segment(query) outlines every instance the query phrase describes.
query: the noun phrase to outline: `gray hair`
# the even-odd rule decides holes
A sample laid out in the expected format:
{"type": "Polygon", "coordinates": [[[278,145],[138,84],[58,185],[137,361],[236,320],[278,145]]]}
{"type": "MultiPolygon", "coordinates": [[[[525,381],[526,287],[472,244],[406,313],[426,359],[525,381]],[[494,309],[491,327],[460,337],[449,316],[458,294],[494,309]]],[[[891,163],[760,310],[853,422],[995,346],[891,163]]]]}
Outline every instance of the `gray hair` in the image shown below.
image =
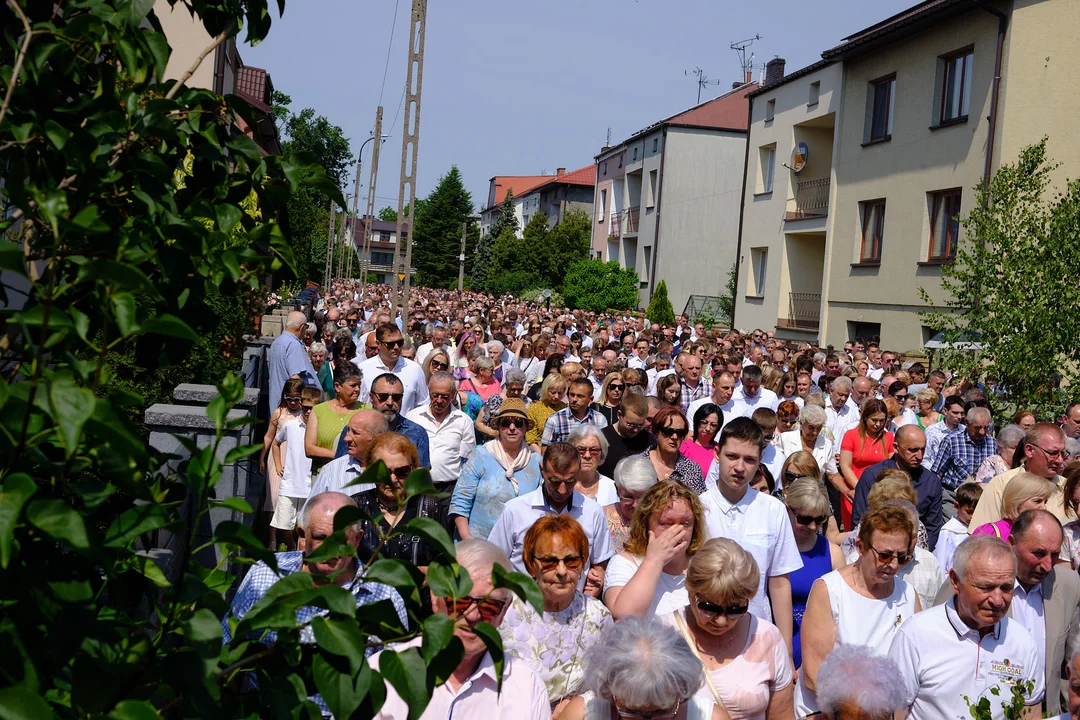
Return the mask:
{"type": "Polygon", "coordinates": [[[309,346],[308,351],[309,355],[320,352],[325,353],[328,351],[326,346],[324,343],[316,341],[309,346]]]}
{"type": "Polygon", "coordinates": [[[489,357],[479,357],[475,359],[474,364],[477,370],[494,370],[494,361],[489,357]]]}
{"type": "Polygon", "coordinates": [[[824,410],[825,406],[825,399],[820,390],[815,388],[810,392],[807,395],[804,401],[805,405],[814,405],[824,410]]]}
{"type": "Polygon", "coordinates": [[[965,580],[970,559],[974,556],[988,558],[992,555],[1007,555],[1012,561],[1014,575],[1016,570],[1016,558],[1011,548],[1001,540],[991,535],[982,535],[970,537],[959,545],[954,552],[953,561],[953,571],[961,582],[965,580]]]}
{"type": "Polygon", "coordinates": [[[431,377],[428,382],[429,389],[436,381],[449,381],[451,384],[451,392],[455,397],[451,399],[455,401],[458,390],[458,384],[452,373],[445,371],[437,371],[431,374],[431,377]]]}
{"type": "Polygon", "coordinates": [[[833,712],[846,701],[853,701],[859,709],[872,717],[892,718],[895,711],[906,707],[907,691],[898,667],[888,656],[875,655],[872,649],[864,645],[847,644],[837,646],[828,654],[819,667],[816,692],[818,704],[824,712],[833,712]],[[858,678],[858,682],[852,682],[852,678],[858,678]]]}
{"type": "MultiPolygon", "coordinates": [[[[470,577],[476,572],[486,572],[490,574],[495,564],[507,571],[513,570],[505,552],[500,548],[489,541],[481,539],[471,538],[459,542],[455,545],[456,559],[457,563],[469,572],[470,577]]],[[[510,591],[503,589],[494,591],[506,597],[510,591]]]]}
{"type": "Polygon", "coordinates": [[[514,384],[524,384],[527,380],[525,373],[516,367],[514,368],[508,368],[504,371],[503,380],[503,386],[513,383],[514,384]]]}
{"type": "Polygon", "coordinates": [[[504,345],[501,341],[493,340],[487,343],[487,348],[489,356],[493,357],[497,356],[501,357],[505,349],[504,345]]]}
{"type": "Polygon", "coordinates": [[[628,492],[645,492],[659,481],[657,473],[651,461],[647,456],[627,456],[618,461],[613,472],[616,486],[628,492]]]}
{"type": "Polygon", "coordinates": [[[813,360],[815,363],[820,362],[824,362],[827,357],[824,352],[818,352],[813,355],[813,360]]]}
{"type": "Polygon", "coordinates": [[[619,707],[629,710],[649,708],[669,708],[692,697],[702,685],[704,675],[703,666],[679,632],[654,617],[643,619],[628,617],[606,629],[598,641],[586,651],[583,664],[585,668],[584,687],[594,692],[598,698],[608,702],[618,701],[619,707]]]}
{"type": "Polygon", "coordinates": [[[842,392],[850,392],[852,385],[851,380],[845,376],[839,376],[834,380],[832,385],[833,389],[842,392]]]}
{"type": "MultiPolygon", "coordinates": [[[[310,525],[312,515],[315,510],[320,509],[326,503],[332,500],[338,500],[341,504],[339,508],[347,506],[358,507],[356,500],[350,495],[339,492],[328,491],[313,496],[303,505],[298,522],[298,526],[306,530],[310,525]]],[[[357,532],[363,528],[363,521],[359,519],[346,530],[357,532]]]]}
{"type": "Polygon", "coordinates": [[[602,464],[606,458],[609,450],[609,443],[602,433],[597,427],[590,425],[579,425],[570,432],[566,441],[572,445],[583,439],[590,437],[596,439],[600,446],[600,455],[598,464],[602,464]]]}
{"type": "Polygon", "coordinates": [[[1004,446],[1014,448],[1024,442],[1026,434],[1023,428],[1016,424],[1010,423],[1001,428],[997,436],[997,443],[1004,446]]]}
{"type": "Polygon", "coordinates": [[[295,310],[288,313],[284,325],[285,329],[294,331],[298,330],[308,322],[304,312],[296,311],[295,310]]]}
{"type": "Polygon", "coordinates": [[[975,422],[977,416],[984,415],[988,423],[991,419],[991,413],[986,407],[975,406],[970,408],[966,414],[966,419],[968,423],[975,422]]]}
{"type": "Polygon", "coordinates": [[[824,426],[827,420],[826,410],[814,404],[809,403],[805,403],[800,413],[799,418],[800,422],[812,425],[824,426]]]}

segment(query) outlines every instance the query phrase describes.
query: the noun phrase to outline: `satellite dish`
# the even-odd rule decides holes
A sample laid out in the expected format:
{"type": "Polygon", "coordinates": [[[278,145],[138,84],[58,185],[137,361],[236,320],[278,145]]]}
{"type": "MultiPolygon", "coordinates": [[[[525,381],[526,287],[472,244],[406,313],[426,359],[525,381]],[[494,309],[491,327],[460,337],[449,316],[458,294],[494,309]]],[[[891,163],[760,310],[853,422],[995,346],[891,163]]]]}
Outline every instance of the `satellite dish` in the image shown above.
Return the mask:
{"type": "Polygon", "coordinates": [[[808,160],[808,145],[804,142],[799,142],[793,149],[791,156],[790,165],[793,172],[797,174],[801,172],[805,167],[808,160]]]}
{"type": "Polygon", "coordinates": [[[543,298],[550,298],[552,295],[552,291],[549,289],[544,289],[541,294],[543,298]]]}

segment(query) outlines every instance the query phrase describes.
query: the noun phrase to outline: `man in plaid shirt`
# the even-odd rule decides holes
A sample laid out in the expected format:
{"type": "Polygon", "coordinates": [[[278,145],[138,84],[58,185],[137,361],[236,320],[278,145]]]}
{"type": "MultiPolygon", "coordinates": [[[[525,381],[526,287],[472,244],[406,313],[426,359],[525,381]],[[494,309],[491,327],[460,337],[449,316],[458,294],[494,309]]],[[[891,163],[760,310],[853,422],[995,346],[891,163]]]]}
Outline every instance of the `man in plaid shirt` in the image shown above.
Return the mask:
{"type": "Polygon", "coordinates": [[[982,407],[973,407],[967,411],[967,425],[966,430],[950,434],[942,441],[931,470],[940,476],[944,487],[954,490],[968,478],[974,474],[984,460],[998,452],[996,440],[987,434],[991,419],[989,410],[982,407]]]}
{"type": "Polygon", "coordinates": [[[680,379],[681,393],[681,410],[686,413],[691,403],[698,399],[708,396],[711,391],[711,386],[702,376],[702,361],[697,355],[690,353],[680,353],[681,373],[680,379]]]}
{"type": "Polygon", "coordinates": [[[555,443],[565,442],[573,429],[581,425],[592,425],[601,430],[607,426],[607,419],[599,412],[590,407],[593,395],[593,385],[588,379],[580,378],[570,383],[567,394],[568,406],[549,417],[545,423],[541,441],[545,448],[555,443]]]}

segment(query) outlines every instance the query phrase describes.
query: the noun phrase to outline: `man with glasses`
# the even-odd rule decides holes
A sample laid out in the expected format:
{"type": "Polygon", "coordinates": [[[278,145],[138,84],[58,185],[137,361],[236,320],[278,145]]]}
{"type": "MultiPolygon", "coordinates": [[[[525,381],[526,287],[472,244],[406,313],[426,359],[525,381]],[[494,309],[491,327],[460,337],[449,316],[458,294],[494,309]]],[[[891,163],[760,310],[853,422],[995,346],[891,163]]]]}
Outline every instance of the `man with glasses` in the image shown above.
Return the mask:
{"type": "Polygon", "coordinates": [[[416,362],[422,366],[430,354],[437,350],[441,350],[448,351],[447,342],[447,329],[443,326],[436,326],[432,331],[430,341],[422,344],[417,348],[416,358],[416,362]]]}
{"type": "Polygon", "coordinates": [[[407,413],[415,407],[428,403],[428,393],[422,368],[417,362],[401,357],[404,340],[401,330],[391,323],[386,323],[379,326],[373,334],[379,348],[376,356],[362,360],[358,357],[355,361],[361,370],[363,377],[360,397],[365,397],[371,390],[370,380],[386,373],[392,373],[397,376],[403,387],[403,397],[399,408],[401,412],[407,413]]]}
{"type": "MultiPolygon", "coordinates": [[[[424,428],[409,420],[401,413],[403,390],[400,378],[392,373],[384,373],[375,378],[369,396],[371,407],[382,414],[387,421],[389,431],[400,433],[410,440],[418,450],[420,467],[430,468],[429,442],[427,433],[424,428]]],[[[340,457],[345,454],[345,432],[339,439],[335,457],[340,457]]]]}
{"type": "Polygon", "coordinates": [[[603,414],[591,407],[593,392],[592,382],[584,378],[579,378],[570,382],[567,393],[568,406],[550,416],[545,423],[541,443],[545,447],[558,443],[565,442],[572,430],[580,425],[591,425],[603,430],[608,424],[603,414]]]}
{"type": "Polygon", "coordinates": [[[576,447],[564,442],[558,442],[545,448],[541,472],[543,481],[538,489],[507,502],[488,539],[508,555],[514,570],[527,574],[528,570],[522,561],[524,536],[535,520],[546,514],[568,514],[578,521],[588,538],[590,551],[589,572],[580,576],[578,590],[584,590],[587,579],[591,595],[598,597],[603,584],[604,571],[614,550],[604,510],[596,501],[586,497],[575,489],[581,459],[576,447]]]}
{"type": "Polygon", "coordinates": [[[650,344],[648,339],[640,338],[634,342],[634,353],[628,360],[627,367],[633,369],[641,369],[643,370],[647,368],[650,349],[650,344]]]}
{"type": "Polygon", "coordinates": [[[853,502],[852,523],[856,525],[868,508],[868,499],[870,491],[883,471],[889,469],[897,469],[907,473],[918,498],[917,507],[920,519],[927,531],[929,550],[934,551],[943,523],[943,494],[941,477],[921,464],[926,445],[925,432],[916,425],[908,425],[899,429],[895,435],[894,452],[893,457],[864,469],[856,487],[853,502]]]}
{"type": "MultiPolygon", "coordinates": [[[[1024,459],[1020,467],[1015,468],[993,478],[987,483],[974,513],[969,527],[973,529],[987,523],[994,522],[1003,517],[1002,499],[1006,485],[1020,472],[1029,472],[1054,482],[1059,488],[1064,489],[1065,480],[1061,475],[1066,462],[1064,433],[1060,427],[1048,422],[1039,422],[1028,431],[1023,444],[1024,459]]],[[[1047,501],[1046,508],[1063,524],[1075,518],[1066,516],[1063,492],[1057,492],[1047,501]]]]}
{"type": "Polygon", "coordinates": [[[706,529],[709,538],[726,537],[735,541],[753,555],[759,569],[758,591],[750,602],[750,612],[760,619],[775,623],[785,641],[790,656],[792,652],[793,621],[792,598],[789,574],[801,568],[803,563],[796,544],[786,507],[781,501],[750,487],[759,467],[765,442],[761,428],[750,419],[739,417],[727,424],[721,434],[706,482],[707,491],[699,497],[706,511],[706,529]]]}
{"type": "Polygon", "coordinates": [[[473,420],[459,409],[453,406],[453,401],[457,396],[457,383],[448,371],[433,372],[428,385],[430,402],[425,406],[415,408],[408,413],[406,420],[422,428],[426,433],[433,460],[431,467],[432,480],[438,490],[449,495],[439,500],[440,522],[446,518],[450,503],[450,499],[462,468],[475,451],[476,444],[473,420]]]}
{"type": "MultiPolygon", "coordinates": [[[[436,614],[449,616],[454,622],[454,634],[464,648],[464,655],[445,683],[435,687],[420,720],[445,720],[449,718],[511,718],[525,720],[538,720],[551,717],[547,690],[542,680],[526,663],[508,653],[502,659],[501,687],[494,660],[481,636],[472,629],[482,622],[498,628],[505,617],[512,595],[508,589],[493,587],[493,569],[496,564],[508,572],[511,568],[505,553],[486,540],[470,539],[456,544],[457,561],[467,574],[472,586],[466,597],[444,598],[432,594],[432,608],[436,614]]],[[[384,680],[385,700],[375,720],[405,720],[410,717],[410,703],[401,697],[393,684],[384,680]]],[[[423,638],[418,637],[373,656],[370,664],[378,670],[384,655],[422,647],[423,638]]]]}
{"type": "Polygon", "coordinates": [[[648,450],[653,440],[648,430],[648,401],[644,395],[625,395],[618,408],[616,422],[602,429],[601,432],[608,443],[608,451],[604,461],[598,469],[601,475],[613,478],[615,467],[622,458],[641,454],[648,450]]]}

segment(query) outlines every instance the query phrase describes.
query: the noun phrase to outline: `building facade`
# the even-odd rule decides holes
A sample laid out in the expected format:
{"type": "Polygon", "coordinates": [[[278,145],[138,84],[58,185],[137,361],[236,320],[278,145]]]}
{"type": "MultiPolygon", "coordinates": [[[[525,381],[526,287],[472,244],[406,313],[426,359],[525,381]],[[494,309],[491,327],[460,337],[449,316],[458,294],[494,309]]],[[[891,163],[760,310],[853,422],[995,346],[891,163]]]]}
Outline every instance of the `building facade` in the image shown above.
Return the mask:
{"type": "Polygon", "coordinates": [[[561,221],[570,210],[577,209],[591,216],[593,211],[595,176],[594,165],[589,166],[567,173],[564,168],[557,169],[556,175],[547,177],[536,185],[523,191],[520,195],[514,196],[515,208],[519,222],[519,237],[527,224],[539,212],[546,216],[549,229],[561,221]]]}
{"type": "MultiPolygon", "coordinates": [[[[372,236],[369,251],[366,258],[368,263],[367,272],[377,278],[376,282],[380,284],[393,283],[394,255],[398,250],[397,223],[369,217],[362,218],[355,224],[349,221],[357,260],[363,261],[365,258],[362,252],[367,223],[372,223],[372,236]]],[[[415,275],[415,267],[410,268],[410,274],[415,275]]]]}
{"type": "Polygon", "coordinates": [[[680,311],[691,295],[719,296],[724,293],[729,269],[736,259],[738,218],[747,132],[748,94],[758,86],[753,83],[742,84],[726,94],[660,121],[613,147],[604,149],[596,158],[596,193],[593,206],[598,209],[592,235],[592,248],[604,251],[603,258],[639,273],[639,303],[647,305],[658,282],[665,280],[673,307],[680,311]]]}

